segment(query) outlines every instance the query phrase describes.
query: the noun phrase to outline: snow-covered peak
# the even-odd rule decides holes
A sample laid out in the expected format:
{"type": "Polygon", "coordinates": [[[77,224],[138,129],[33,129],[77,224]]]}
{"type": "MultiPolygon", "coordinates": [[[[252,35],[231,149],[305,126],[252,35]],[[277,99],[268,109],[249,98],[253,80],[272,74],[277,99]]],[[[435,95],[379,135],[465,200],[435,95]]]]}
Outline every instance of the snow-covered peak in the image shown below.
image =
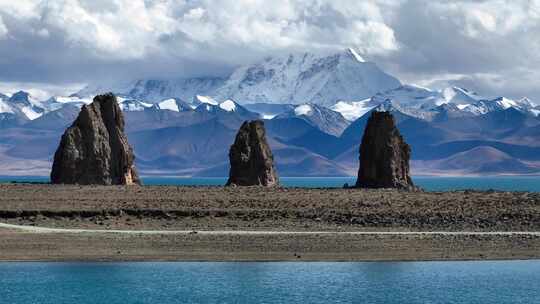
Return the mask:
{"type": "Polygon", "coordinates": [[[303,104],[296,107],[295,106],[294,112],[296,116],[300,116],[303,115],[308,116],[312,114],[313,113],[313,109],[311,105],[307,104],[303,104]]]}
{"type": "Polygon", "coordinates": [[[61,104],[71,103],[80,104],[78,103],[86,104],[90,104],[93,100],[93,98],[81,98],[73,95],[71,96],[55,96],[50,98],[48,102],[63,103],[61,104]]]}
{"type": "Polygon", "coordinates": [[[5,101],[2,107],[4,111],[12,113],[21,113],[28,119],[33,120],[43,115],[46,110],[43,105],[43,104],[31,96],[28,92],[22,91],[18,91],[12,95],[7,101],[5,101]]]}
{"type": "Polygon", "coordinates": [[[13,104],[18,104],[22,105],[29,106],[33,105],[31,101],[31,100],[34,101],[33,97],[32,99],[29,93],[24,91],[18,91],[11,96],[8,101],[13,104]]]}
{"type": "Polygon", "coordinates": [[[178,112],[180,111],[175,99],[167,99],[165,100],[164,100],[159,103],[158,104],[159,108],[163,110],[168,110],[176,112],[178,112]]]}
{"type": "Polygon", "coordinates": [[[518,103],[515,101],[504,97],[500,97],[493,100],[495,102],[505,109],[512,107],[518,107],[518,103]]]}
{"type": "Polygon", "coordinates": [[[123,112],[124,111],[129,112],[129,111],[133,112],[138,111],[142,111],[148,108],[152,107],[152,104],[130,99],[125,99],[121,100],[118,100],[119,105],[123,112]]]}
{"type": "Polygon", "coordinates": [[[530,109],[535,108],[535,104],[528,98],[527,97],[523,97],[516,102],[523,107],[530,108],[530,109]]]}
{"type": "Polygon", "coordinates": [[[290,104],[301,104],[306,102],[329,106],[333,105],[340,100],[361,100],[372,96],[378,92],[385,91],[400,85],[400,81],[378,68],[376,64],[365,61],[360,54],[351,48],[328,54],[308,52],[271,56],[254,63],[239,67],[227,78],[207,77],[166,80],[147,79],[106,84],[90,85],[72,95],[82,98],[88,98],[108,92],[131,99],[142,100],[152,103],[157,103],[165,99],[176,98],[190,102],[197,106],[201,103],[208,103],[215,105],[230,99],[242,104],[257,103],[290,104]]]}
{"type": "Polygon", "coordinates": [[[371,99],[371,103],[375,106],[382,103],[390,102],[397,106],[415,109],[426,107],[426,105],[434,107],[447,102],[441,96],[439,92],[433,91],[429,89],[412,85],[402,85],[400,87],[376,94],[371,99]]]}
{"type": "Polygon", "coordinates": [[[347,120],[352,121],[362,116],[368,112],[375,107],[370,98],[365,100],[357,101],[340,101],[330,108],[334,111],[341,113],[347,120]]]}
{"type": "Polygon", "coordinates": [[[382,110],[388,109],[397,110],[405,114],[419,118],[429,120],[435,117],[443,111],[451,110],[452,112],[461,111],[462,113],[453,113],[456,115],[482,115],[494,111],[512,108],[531,113],[532,104],[527,98],[517,101],[503,97],[499,97],[491,99],[482,96],[476,93],[460,87],[451,87],[438,91],[433,90],[415,85],[403,85],[397,88],[376,94],[372,97],[368,99],[360,101],[341,101],[335,104],[332,109],[340,113],[349,120],[353,120],[359,118],[370,110],[377,107],[377,109],[382,110]],[[444,105],[455,105],[455,107],[448,108],[440,107],[444,105]]]}
{"type": "Polygon", "coordinates": [[[485,98],[481,96],[476,93],[463,88],[457,87],[449,87],[442,90],[441,92],[444,102],[458,104],[458,105],[471,104],[476,102],[485,98]]]}
{"type": "Polygon", "coordinates": [[[44,114],[43,112],[39,112],[35,110],[30,107],[25,107],[21,108],[21,110],[28,119],[32,120],[36,119],[40,117],[44,114]]]}
{"type": "Polygon", "coordinates": [[[322,131],[332,135],[339,136],[344,129],[349,125],[349,122],[339,113],[323,106],[315,104],[307,103],[296,106],[293,108],[272,118],[277,120],[286,119],[300,119],[305,121],[322,131]]]}
{"type": "Polygon", "coordinates": [[[237,110],[239,106],[236,102],[230,99],[228,99],[222,102],[218,102],[217,100],[212,97],[208,96],[196,95],[194,99],[194,106],[205,105],[212,106],[210,107],[206,107],[208,111],[212,110],[213,109],[211,108],[216,106],[221,109],[228,112],[233,112],[237,110]]]}
{"type": "Polygon", "coordinates": [[[72,96],[85,97],[92,97],[96,95],[111,92],[119,96],[123,96],[130,99],[143,100],[152,103],[157,103],[163,100],[173,98],[178,98],[182,100],[191,101],[197,95],[212,96],[215,92],[215,90],[223,84],[224,80],[218,77],[201,77],[197,78],[171,79],[162,80],[154,79],[146,79],[134,81],[127,81],[107,84],[89,85],[72,96]]]}
{"type": "Polygon", "coordinates": [[[223,86],[217,90],[216,100],[234,99],[242,104],[257,103],[288,104],[302,104],[307,102],[322,105],[331,106],[341,100],[361,100],[372,96],[378,92],[394,88],[400,85],[399,80],[385,73],[374,64],[366,62],[353,50],[346,50],[332,54],[298,53],[281,56],[269,57],[262,61],[237,68],[223,86]]]}
{"type": "Polygon", "coordinates": [[[237,106],[235,102],[231,100],[227,100],[219,104],[219,107],[224,110],[228,112],[232,112],[236,110],[237,106]]]}
{"type": "Polygon", "coordinates": [[[213,105],[217,105],[219,104],[216,100],[209,96],[196,95],[195,98],[195,102],[201,104],[201,103],[213,105]]]}

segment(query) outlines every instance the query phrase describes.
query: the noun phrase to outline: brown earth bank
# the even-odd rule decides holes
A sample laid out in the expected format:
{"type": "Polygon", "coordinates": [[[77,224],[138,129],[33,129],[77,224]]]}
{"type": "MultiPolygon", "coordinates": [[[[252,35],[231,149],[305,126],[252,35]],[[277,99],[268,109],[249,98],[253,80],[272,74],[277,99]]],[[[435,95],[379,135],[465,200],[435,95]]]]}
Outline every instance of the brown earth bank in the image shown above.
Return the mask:
{"type": "Polygon", "coordinates": [[[469,191],[447,192],[407,192],[391,190],[331,189],[304,189],[248,187],[102,186],[82,186],[3,184],[0,188],[0,222],[18,225],[73,229],[126,230],[158,230],[164,233],[105,233],[62,231],[42,232],[0,228],[0,260],[295,260],[430,260],[453,259],[511,259],[540,258],[540,236],[523,234],[490,235],[398,234],[410,231],[490,232],[499,231],[540,232],[540,194],[521,192],[481,192],[469,191]],[[208,234],[202,231],[256,231],[250,234],[234,233],[208,234]],[[396,234],[357,234],[349,232],[396,232],[396,234]],[[176,230],[195,231],[200,233],[165,233],[176,230]]]}
{"type": "Polygon", "coordinates": [[[514,192],[475,192],[469,191],[447,192],[409,192],[390,190],[330,189],[295,189],[285,188],[239,187],[111,186],[81,186],[5,184],[0,186],[0,221],[8,223],[52,227],[116,229],[149,229],[170,230],[195,229],[218,230],[275,230],[342,231],[540,231],[540,193],[514,192]]]}

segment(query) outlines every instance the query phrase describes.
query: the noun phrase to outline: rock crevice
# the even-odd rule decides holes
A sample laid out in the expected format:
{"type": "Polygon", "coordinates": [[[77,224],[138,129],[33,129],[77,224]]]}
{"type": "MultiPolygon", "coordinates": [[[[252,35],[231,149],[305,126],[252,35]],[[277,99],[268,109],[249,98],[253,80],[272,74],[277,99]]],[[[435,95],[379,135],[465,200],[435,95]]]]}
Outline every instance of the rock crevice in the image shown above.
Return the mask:
{"type": "Polygon", "coordinates": [[[227,182],[228,186],[234,185],[239,186],[277,186],[279,182],[276,170],[273,163],[273,154],[267,142],[265,132],[264,123],[259,120],[247,121],[242,124],[236,136],[235,141],[229,150],[230,168],[229,178],[227,182]]]}
{"type": "Polygon", "coordinates": [[[113,94],[97,95],[91,104],[83,106],[78,116],[74,122],[64,133],[59,146],[54,156],[54,161],[51,173],[51,182],[55,184],[90,184],[113,185],[122,185],[141,184],[134,163],[134,155],[131,147],[124,132],[124,118],[116,98],[113,94]]]}
{"type": "Polygon", "coordinates": [[[410,171],[409,162],[411,154],[411,148],[404,140],[396,126],[394,118],[392,114],[388,112],[381,112],[373,111],[367,123],[362,140],[360,148],[360,164],[356,186],[362,188],[394,188],[410,190],[416,189],[410,176],[410,171]]]}

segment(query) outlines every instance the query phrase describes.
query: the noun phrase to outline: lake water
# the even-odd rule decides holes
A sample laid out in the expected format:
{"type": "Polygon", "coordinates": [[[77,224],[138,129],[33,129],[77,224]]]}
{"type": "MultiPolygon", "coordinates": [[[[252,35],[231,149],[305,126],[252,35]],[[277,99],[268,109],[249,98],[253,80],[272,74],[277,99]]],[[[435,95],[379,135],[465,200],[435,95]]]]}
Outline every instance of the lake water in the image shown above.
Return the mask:
{"type": "MultiPolygon", "coordinates": [[[[416,176],[412,178],[416,184],[428,191],[441,191],[471,189],[482,190],[487,190],[489,189],[507,191],[531,191],[540,192],[540,176],[500,176],[478,177],[443,177],[421,176],[416,176]]],[[[350,185],[354,185],[356,178],[352,177],[282,177],[280,180],[284,186],[291,187],[306,187],[310,188],[319,187],[342,187],[346,182],[350,185]]],[[[146,185],[184,185],[193,186],[200,185],[217,186],[224,185],[227,179],[225,178],[189,178],[167,177],[143,177],[143,183],[146,185]]],[[[4,177],[0,176],[0,183],[5,182],[17,181],[22,182],[47,182],[50,180],[46,177],[25,176],[21,177],[4,177]]]]}
{"type": "Polygon", "coordinates": [[[489,261],[485,262],[415,262],[361,263],[212,263],[192,263],[188,262],[172,263],[0,263],[0,303],[27,304],[32,303],[49,304],[75,303],[79,304],[96,303],[157,303],[161,304],[180,303],[411,303],[540,303],[540,261],[489,261]]]}

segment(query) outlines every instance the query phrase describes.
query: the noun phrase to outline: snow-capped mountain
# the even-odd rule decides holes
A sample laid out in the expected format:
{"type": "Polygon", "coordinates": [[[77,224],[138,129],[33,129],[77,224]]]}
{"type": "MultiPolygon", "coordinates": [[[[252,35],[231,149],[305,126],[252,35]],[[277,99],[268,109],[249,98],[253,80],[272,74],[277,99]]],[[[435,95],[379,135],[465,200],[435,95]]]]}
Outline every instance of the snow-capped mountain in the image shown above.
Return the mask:
{"type": "Polygon", "coordinates": [[[252,115],[256,115],[256,113],[250,111],[244,107],[234,101],[229,99],[222,102],[218,102],[211,98],[206,96],[197,96],[196,98],[199,102],[197,106],[194,109],[199,112],[206,112],[215,114],[216,113],[221,113],[219,112],[235,114],[241,116],[247,115],[248,116],[255,117],[252,115]]]}
{"type": "Polygon", "coordinates": [[[32,120],[37,118],[41,116],[45,111],[44,106],[38,101],[32,97],[29,93],[22,91],[18,91],[11,96],[7,101],[7,102],[11,109],[14,113],[18,111],[22,112],[28,119],[32,120]]]}
{"type": "MultiPolygon", "coordinates": [[[[153,106],[152,104],[143,102],[137,100],[131,99],[126,99],[122,101],[119,101],[119,105],[123,112],[124,111],[129,112],[142,111],[153,106]]],[[[159,104],[155,105],[159,107],[159,104]]]]}
{"type": "MultiPolygon", "coordinates": [[[[395,78],[383,72],[373,63],[366,62],[351,49],[328,55],[306,53],[272,57],[237,69],[226,79],[212,77],[175,80],[145,80],[87,87],[71,96],[56,96],[41,101],[24,92],[0,95],[0,153],[27,164],[29,159],[42,161],[47,165],[63,131],[77,116],[82,105],[91,103],[95,95],[107,92],[115,93],[126,118],[126,128],[143,172],[154,174],[186,175],[227,174],[228,149],[240,125],[247,120],[264,118],[268,137],[281,173],[289,176],[354,174],[358,164],[358,147],[371,110],[391,110],[401,131],[412,148],[413,170],[424,168],[428,172],[468,172],[465,167],[476,168],[473,173],[512,172],[522,163],[523,172],[539,172],[540,168],[540,107],[525,98],[516,100],[503,97],[491,98],[456,86],[437,91],[414,85],[403,85],[395,78]],[[490,153],[498,157],[486,161],[483,156],[490,153]]],[[[24,166],[21,170],[34,170],[28,165],[24,166]]]]}
{"type": "Polygon", "coordinates": [[[71,96],[91,98],[96,95],[111,92],[129,99],[141,100],[151,103],[157,103],[167,99],[176,98],[189,102],[193,101],[195,95],[211,95],[215,94],[216,89],[220,87],[224,82],[223,78],[213,77],[208,77],[204,78],[191,78],[172,80],[158,80],[152,79],[144,80],[140,80],[115,84],[97,85],[92,85],[88,86],[71,96]]]}
{"type": "Polygon", "coordinates": [[[340,113],[319,105],[308,103],[305,104],[297,105],[290,110],[278,115],[271,119],[276,120],[292,118],[302,119],[318,129],[328,134],[339,136],[349,124],[348,122],[340,113]]]}
{"type": "Polygon", "coordinates": [[[491,98],[484,97],[466,89],[457,87],[451,87],[438,91],[414,85],[403,85],[397,88],[376,94],[372,97],[361,101],[341,101],[332,106],[333,110],[341,113],[349,120],[354,120],[360,117],[372,109],[385,110],[394,109],[408,115],[426,120],[430,120],[444,112],[451,111],[455,115],[480,115],[495,111],[503,110],[512,108],[535,115],[534,104],[526,98],[518,100],[514,100],[503,97],[491,98]]]}
{"type": "Polygon", "coordinates": [[[190,102],[195,95],[213,95],[216,89],[222,85],[224,80],[222,78],[210,77],[205,78],[194,78],[174,80],[138,80],[128,92],[125,92],[126,95],[133,98],[154,102],[160,101],[169,98],[177,98],[190,102]]]}
{"type": "Polygon", "coordinates": [[[379,69],[375,63],[365,62],[352,48],[341,52],[330,54],[299,53],[282,56],[269,57],[259,62],[249,65],[239,67],[226,79],[213,77],[172,80],[141,80],[110,85],[98,85],[88,86],[72,96],[88,97],[107,92],[111,92],[129,99],[135,99],[152,103],[156,103],[166,99],[177,98],[189,102],[196,102],[196,95],[207,96],[220,102],[230,99],[242,104],[258,103],[301,104],[306,102],[329,106],[340,100],[358,100],[368,98],[381,91],[385,91],[400,86],[399,80],[379,69]]]}
{"type": "Polygon", "coordinates": [[[345,51],[329,55],[319,55],[311,53],[295,54],[267,58],[261,62],[251,65],[240,67],[233,73],[222,87],[217,90],[217,99],[231,98],[242,103],[267,103],[300,104],[307,102],[322,105],[330,106],[341,100],[357,100],[367,98],[380,91],[385,91],[400,85],[399,80],[383,72],[373,63],[365,62],[354,50],[350,49],[345,51]]]}
{"type": "Polygon", "coordinates": [[[47,112],[57,109],[62,106],[57,105],[56,102],[50,101],[45,101],[43,102],[38,100],[25,91],[19,91],[9,96],[2,93],[0,97],[0,113],[3,113],[4,119],[10,115],[16,116],[20,119],[33,120],[38,118],[47,112]]]}

